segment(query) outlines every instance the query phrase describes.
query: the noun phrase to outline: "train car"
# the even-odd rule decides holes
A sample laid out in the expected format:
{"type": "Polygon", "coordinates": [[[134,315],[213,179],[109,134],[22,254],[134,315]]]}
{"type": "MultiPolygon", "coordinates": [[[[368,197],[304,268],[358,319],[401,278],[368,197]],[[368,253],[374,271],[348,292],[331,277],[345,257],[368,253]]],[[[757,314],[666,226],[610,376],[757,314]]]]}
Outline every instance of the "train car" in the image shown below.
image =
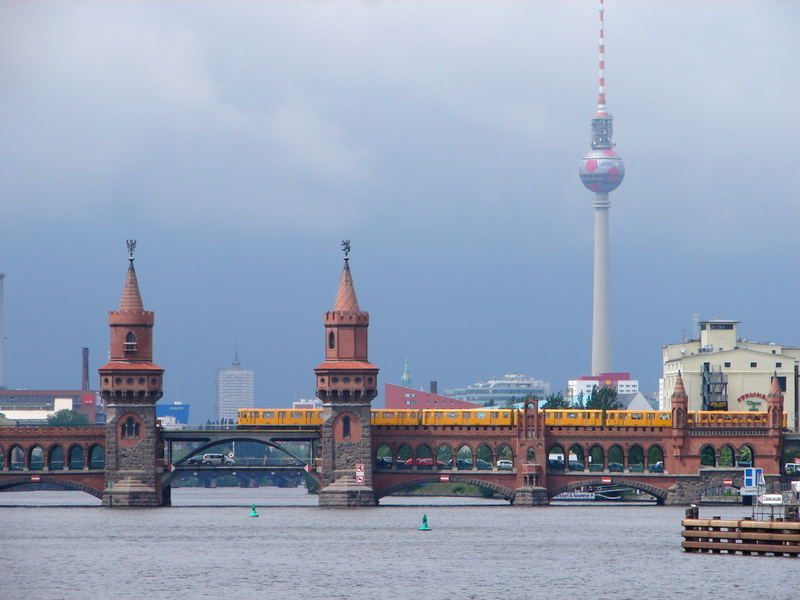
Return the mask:
{"type": "Polygon", "coordinates": [[[239,409],[238,414],[238,423],[240,427],[260,427],[274,425],[284,426],[291,425],[302,427],[314,427],[322,425],[321,413],[321,409],[239,409]]]}
{"type": "Polygon", "coordinates": [[[419,425],[422,421],[421,411],[417,409],[387,410],[380,409],[373,409],[371,412],[371,425],[419,425]]]}
{"type": "Polygon", "coordinates": [[[516,412],[512,409],[503,409],[484,408],[480,409],[449,410],[443,409],[423,410],[423,424],[433,426],[510,426],[516,423],[516,412]]]}
{"type": "Polygon", "coordinates": [[[545,410],[545,424],[549,426],[568,427],[588,426],[641,427],[672,427],[672,414],[668,411],[637,411],[611,410],[605,411],[605,422],[602,410],[570,409],[559,409],[557,410],[545,410]]]}
{"type": "MultiPolygon", "coordinates": [[[[746,411],[742,412],[708,411],[698,411],[689,413],[688,419],[689,423],[711,425],[745,425],[768,426],[768,421],[767,412],[762,412],[746,411]]],[[[786,415],[784,412],[783,419],[783,426],[786,427],[786,415]]]]}

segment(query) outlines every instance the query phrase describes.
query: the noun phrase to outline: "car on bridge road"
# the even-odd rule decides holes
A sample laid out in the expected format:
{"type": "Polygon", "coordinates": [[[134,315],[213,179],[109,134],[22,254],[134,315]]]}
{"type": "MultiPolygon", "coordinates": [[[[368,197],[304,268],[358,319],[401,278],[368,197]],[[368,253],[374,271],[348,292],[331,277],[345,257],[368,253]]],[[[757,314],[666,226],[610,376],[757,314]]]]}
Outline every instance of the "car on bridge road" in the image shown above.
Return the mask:
{"type": "Polygon", "coordinates": [[[202,458],[201,463],[205,465],[231,465],[235,464],[235,460],[230,456],[219,453],[205,453],[202,458]]]}
{"type": "Polygon", "coordinates": [[[624,465],[621,463],[615,462],[611,462],[609,463],[608,464],[608,470],[612,472],[623,472],[624,470],[624,465]]]}
{"type": "Polygon", "coordinates": [[[498,470],[512,470],[513,468],[513,462],[510,460],[504,459],[502,459],[497,461],[496,465],[498,470]]]}

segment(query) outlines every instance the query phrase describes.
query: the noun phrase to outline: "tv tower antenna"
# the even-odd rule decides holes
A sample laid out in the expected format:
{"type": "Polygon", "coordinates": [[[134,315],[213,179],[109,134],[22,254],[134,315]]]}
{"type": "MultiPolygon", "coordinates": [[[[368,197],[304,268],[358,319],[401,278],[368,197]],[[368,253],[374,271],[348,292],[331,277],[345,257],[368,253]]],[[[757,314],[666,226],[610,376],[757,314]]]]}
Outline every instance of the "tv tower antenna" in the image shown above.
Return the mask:
{"type": "Polygon", "coordinates": [[[605,89],[604,0],[599,0],[599,18],[600,22],[598,56],[598,94],[597,109],[591,121],[591,149],[584,157],[580,165],[580,177],[585,187],[594,192],[594,271],[593,294],[592,358],[592,375],[612,371],[610,311],[609,238],[609,193],[619,186],[624,176],[624,165],[622,159],[613,149],[613,116],[607,111],[605,89]]]}

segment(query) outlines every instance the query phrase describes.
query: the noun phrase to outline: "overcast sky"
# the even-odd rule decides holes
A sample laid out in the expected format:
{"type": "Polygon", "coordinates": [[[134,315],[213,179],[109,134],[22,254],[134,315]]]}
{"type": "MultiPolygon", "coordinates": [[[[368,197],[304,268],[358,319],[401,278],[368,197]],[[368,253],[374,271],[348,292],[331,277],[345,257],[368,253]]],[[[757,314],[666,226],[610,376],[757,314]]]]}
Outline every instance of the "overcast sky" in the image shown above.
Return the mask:
{"type": "MultiPolygon", "coordinates": [[[[81,346],[91,349],[92,386],[108,349],[107,311],[117,308],[127,265],[125,238],[138,239],[136,265],[145,307],[156,312],[155,361],[166,369],[165,399],[191,402],[194,422],[213,417],[217,369],[229,367],[237,343],[242,365],[255,371],[256,405],[277,407],[314,394],[313,370],[325,354],[322,315],[333,303],[342,264],[339,240],[352,240],[352,269],[361,308],[370,312],[370,359],[381,368],[380,381],[398,383],[407,356],[415,386],[457,387],[512,371],[548,380],[556,390],[590,369],[593,195],[578,181],[577,166],[590,141],[590,120],[596,101],[598,7],[596,0],[284,2],[0,2],[0,268],[5,277],[6,386],[18,388],[79,388],[81,346]]],[[[645,391],[655,391],[661,371],[660,346],[691,334],[693,315],[739,319],[744,337],[800,346],[797,305],[800,207],[797,146],[800,140],[800,2],[607,0],[606,7],[606,92],[627,177],[610,199],[614,369],[631,371],[645,391]]]]}

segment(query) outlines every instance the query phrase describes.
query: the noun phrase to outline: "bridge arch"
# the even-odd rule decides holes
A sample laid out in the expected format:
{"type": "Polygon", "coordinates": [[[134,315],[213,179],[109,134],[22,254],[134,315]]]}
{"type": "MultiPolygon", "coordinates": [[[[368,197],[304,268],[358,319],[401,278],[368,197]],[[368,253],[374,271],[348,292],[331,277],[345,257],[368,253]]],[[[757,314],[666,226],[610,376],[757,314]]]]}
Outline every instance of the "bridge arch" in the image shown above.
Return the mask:
{"type": "Polygon", "coordinates": [[[38,443],[29,448],[27,460],[28,460],[28,465],[30,470],[42,470],[45,465],[45,456],[44,449],[38,443]]]}
{"type": "Polygon", "coordinates": [[[721,467],[731,467],[735,465],[736,458],[736,454],[733,448],[730,444],[724,444],[719,448],[718,457],[719,455],[718,465],[721,467]]]}
{"type": "Polygon", "coordinates": [[[451,468],[454,464],[454,454],[453,450],[451,446],[447,444],[441,444],[437,447],[436,454],[436,459],[437,465],[442,465],[446,468],[451,468]]]}
{"type": "Polygon", "coordinates": [[[15,444],[11,446],[8,459],[8,470],[23,470],[25,466],[25,457],[24,452],[21,446],[15,444]]]}
{"type": "Polygon", "coordinates": [[[472,470],[474,466],[474,453],[473,449],[470,445],[465,443],[460,446],[459,447],[456,454],[456,469],[467,470],[472,470]]]}
{"type": "MultiPolygon", "coordinates": [[[[497,495],[512,503],[515,491],[493,482],[482,480],[478,478],[464,475],[449,475],[449,483],[462,483],[476,486],[481,489],[490,490],[497,495]]],[[[411,490],[429,483],[440,483],[440,477],[429,475],[397,483],[379,490],[375,490],[376,500],[395,493],[411,490]]]]}
{"type": "Polygon", "coordinates": [[[176,464],[182,464],[192,457],[205,453],[210,449],[223,444],[235,442],[254,442],[265,446],[274,448],[301,462],[305,463],[306,459],[297,456],[286,448],[282,446],[277,442],[262,439],[244,434],[240,434],[224,438],[210,440],[202,444],[180,459],[176,464]]]}
{"type": "Polygon", "coordinates": [[[659,462],[663,464],[664,458],[664,453],[663,449],[659,444],[653,444],[649,446],[647,453],[647,460],[648,468],[653,465],[659,462]]]}
{"type": "Polygon", "coordinates": [[[701,447],[699,454],[700,458],[700,466],[706,466],[713,467],[717,466],[717,458],[716,451],[712,445],[708,443],[701,447]]]}
{"type": "Polygon", "coordinates": [[[69,470],[78,470],[83,468],[84,464],[84,450],[82,446],[78,444],[74,444],[70,447],[69,454],[69,470]]]}
{"type": "Polygon", "coordinates": [[[65,465],[65,458],[64,451],[61,445],[55,444],[50,447],[48,455],[48,466],[49,470],[63,470],[65,465]]]}
{"type": "Polygon", "coordinates": [[[738,449],[737,456],[737,462],[739,466],[755,466],[755,452],[753,448],[750,444],[744,444],[738,449]]]}
{"type": "Polygon", "coordinates": [[[49,486],[58,486],[67,489],[81,491],[85,492],[99,499],[103,498],[103,490],[94,488],[82,483],[56,477],[47,477],[44,481],[38,482],[32,482],[29,475],[24,477],[17,477],[5,479],[0,479],[0,491],[23,485],[39,488],[46,484],[49,486]]]}
{"type": "MultiPolygon", "coordinates": [[[[647,483],[641,482],[628,478],[617,478],[611,477],[611,485],[618,485],[640,490],[652,495],[656,498],[657,504],[662,505],[667,497],[668,491],[647,483]]],[[[581,487],[601,485],[599,479],[586,479],[588,480],[574,481],[559,487],[548,490],[548,496],[550,499],[564,492],[568,492],[581,487]]]]}

